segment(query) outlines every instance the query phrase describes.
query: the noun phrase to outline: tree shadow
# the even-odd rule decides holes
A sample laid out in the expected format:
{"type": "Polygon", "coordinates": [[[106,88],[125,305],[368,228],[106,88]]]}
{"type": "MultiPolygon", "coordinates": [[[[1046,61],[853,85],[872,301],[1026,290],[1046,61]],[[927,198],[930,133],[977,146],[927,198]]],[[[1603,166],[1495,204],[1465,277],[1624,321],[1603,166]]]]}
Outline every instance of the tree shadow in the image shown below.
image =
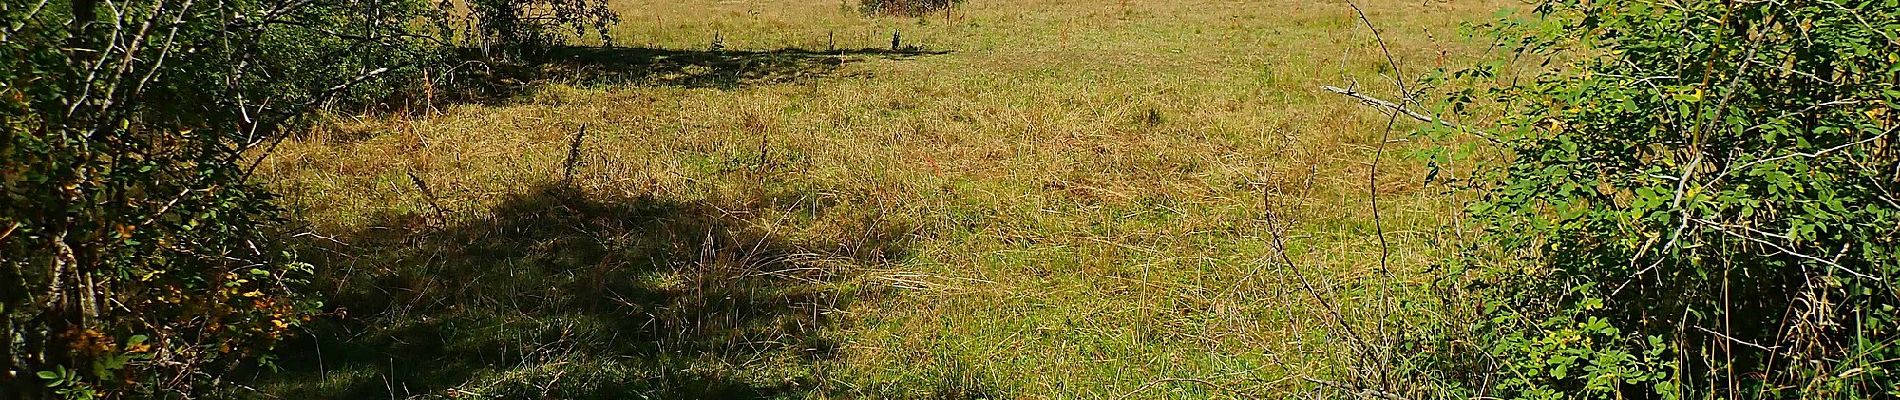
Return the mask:
{"type": "MultiPolygon", "coordinates": [[[[491,217],[442,227],[400,228],[431,225],[423,215],[389,215],[309,251],[319,265],[318,289],[330,295],[329,315],[310,324],[310,334],[279,346],[279,371],[258,381],[259,391],[278,398],[377,398],[479,395],[496,398],[763,398],[794,395],[813,389],[837,347],[831,312],[868,291],[849,289],[853,266],[882,264],[906,257],[910,231],[875,218],[860,219],[854,237],[799,244],[760,230],[747,220],[755,213],[720,209],[712,204],[593,194],[553,184],[510,197],[493,209],[491,217]],[[838,248],[834,242],[856,243],[851,249],[838,248]]],[[[772,204],[783,199],[744,199],[741,204],[772,204]]]]}
{"type": "Polygon", "coordinates": [[[758,51],[715,50],[705,51],[646,48],[569,47],[551,51],[547,56],[548,63],[580,82],[590,84],[629,84],[633,85],[733,89],[750,85],[786,83],[831,75],[842,65],[875,59],[902,60],[924,56],[947,54],[947,51],[926,51],[913,48],[890,50],[869,48],[841,50],[813,50],[794,48],[758,51]]]}
{"type": "Polygon", "coordinates": [[[946,54],[950,51],[931,51],[910,47],[895,49],[868,48],[823,50],[788,48],[769,50],[696,50],[652,48],[594,47],[560,47],[546,50],[518,63],[482,62],[485,58],[477,49],[460,49],[458,57],[465,60],[444,83],[444,98],[456,102],[491,103],[515,98],[540,84],[555,82],[594,86],[630,85],[635,86],[736,89],[757,85],[794,83],[833,75],[844,65],[871,60],[905,60],[919,57],[946,54]]]}

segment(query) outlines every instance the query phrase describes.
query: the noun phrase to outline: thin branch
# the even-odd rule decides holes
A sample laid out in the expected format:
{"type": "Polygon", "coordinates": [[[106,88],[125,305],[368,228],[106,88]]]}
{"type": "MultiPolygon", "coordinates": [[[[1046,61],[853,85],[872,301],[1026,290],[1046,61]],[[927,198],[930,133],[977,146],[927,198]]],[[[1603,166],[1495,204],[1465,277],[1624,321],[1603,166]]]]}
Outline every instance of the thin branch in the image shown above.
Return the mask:
{"type": "MultiPolygon", "coordinates": [[[[1860,278],[1878,281],[1884,281],[1879,277],[1872,276],[1852,270],[1835,262],[1822,258],[1803,254],[1775,243],[1751,236],[1745,235],[1728,230],[1725,225],[1717,222],[1701,219],[1692,219],[1694,221],[1710,227],[1718,231],[1731,236],[1764,245],[1784,254],[1821,263],[1860,278]]],[[[1743,227],[1748,230],[1753,231],[1754,229],[1743,227]]]]}
{"type": "MultiPolygon", "coordinates": [[[[1386,357],[1380,363],[1389,363],[1394,354],[1389,353],[1396,347],[1387,326],[1390,322],[1393,311],[1392,301],[1390,293],[1393,278],[1389,268],[1390,247],[1385,235],[1379,198],[1378,183],[1379,169],[1391,133],[1398,119],[1398,114],[1389,114],[1388,122],[1381,134],[1367,177],[1367,186],[1375,231],[1375,236],[1379,245],[1379,271],[1386,282],[1380,285],[1380,315],[1377,324],[1380,338],[1386,341],[1380,355],[1386,357]]],[[[1348,1],[1348,5],[1353,9],[1363,23],[1372,33],[1393,72],[1392,78],[1403,97],[1402,101],[1410,102],[1411,92],[1403,77],[1402,68],[1390,51],[1379,30],[1356,3],[1348,1]]],[[[1374,366],[1382,386],[1387,389],[1391,388],[1392,384],[1385,368],[1374,366]]]]}
{"type": "Polygon", "coordinates": [[[6,27],[9,33],[16,32],[20,29],[24,28],[28,21],[35,21],[38,14],[44,9],[46,5],[50,3],[50,0],[40,0],[33,8],[24,15],[24,18],[18,21],[18,25],[6,27]]]}
{"type": "Polygon", "coordinates": [[[145,88],[156,76],[167,59],[176,42],[177,33],[179,28],[184,25],[183,21],[191,7],[195,4],[195,0],[187,0],[181,8],[171,24],[165,40],[165,44],[161,46],[159,55],[145,75],[134,88],[130,95],[136,97],[143,93],[145,88]]]}
{"type": "Polygon", "coordinates": [[[1331,315],[1333,320],[1354,344],[1355,349],[1362,350],[1358,356],[1364,358],[1377,358],[1364,355],[1363,351],[1366,347],[1366,340],[1354,329],[1347,323],[1337,307],[1316,289],[1301,269],[1290,257],[1286,252],[1283,231],[1278,218],[1271,206],[1271,197],[1263,192],[1263,202],[1266,207],[1265,211],[1271,237],[1271,244],[1275,254],[1279,259],[1293,274],[1300,283],[1304,291],[1310,295],[1325,310],[1331,315]]]}
{"type": "Polygon", "coordinates": [[[436,215],[439,223],[446,224],[449,222],[447,212],[441,205],[436,194],[426,182],[413,171],[408,171],[407,175],[410,179],[412,183],[426,199],[436,215]]]}
{"type": "Polygon", "coordinates": [[[1353,9],[1359,18],[1372,33],[1375,39],[1394,74],[1392,77],[1403,96],[1402,101],[1410,102],[1412,93],[1403,78],[1403,72],[1395,57],[1390,51],[1380,32],[1360,7],[1355,2],[1347,1],[1348,5],[1353,9]]]}
{"type": "MultiPolygon", "coordinates": [[[[388,66],[367,72],[341,84],[332,87],[322,92],[303,103],[288,109],[281,118],[286,120],[297,111],[325,102],[344,90],[392,70],[388,66]]],[[[244,174],[244,180],[248,181],[262,163],[288,135],[280,134],[269,140],[270,144],[262,153],[257,155],[244,174]]],[[[244,152],[254,149],[264,140],[250,140],[238,151],[233,154],[233,162],[238,157],[242,157],[244,152]]],[[[239,110],[243,112],[247,108],[242,105],[242,95],[240,91],[238,98],[240,102],[239,110]]],[[[252,124],[253,129],[262,124],[252,124]]],[[[247,114],[246,120],[250,119],[247,114]]],[[[255,138],[254,132],[251,137],[255,138]]]]}
{"type": "Polygon", "coordinates": [[[1863,26],[1886,39],[1891,44],[1900,44],[1900,40],[1897,40],[1886,31],[1878,28],[1871,24],[1856,10],[1842,5],[1834,1],[1826,0],[1821,0],[1818,2],[1831,5],[1852,16],[1863,26]]]}
{"type": "Polygon", "coordinates": [[[22,224],[18,222],[14,222],[3,231],[5,232],[0,232],[0,243],[3,243],[5,239],[11,236],[22,224]]]}
{"type": "Polygon", "coordinates": [[[1699,326],[1692,326],[1701,331],[1721,338],[1728,341],[1770,352],[1779,354],[1778,346],[1772,347],[1766,346],[1746,341],[1699,326]]]}
{"type": "Polygon", "coordinates": [[[1403,105],[1384,100],[1350,89],[1341,88],[1333,86],[1322,86],[1322,89],[1357,99],[1366,104],[1392,111],[1402,114],[1422,122],[1438,124],[1462,131],[1470,133],[1493,143],[1503,143],[1493,135],[1478,129],[1464,127],[1452,122],[1415,111],[1403,105]]]}
{"type": "Polygon", "coordinates": [[[1740,170],[1756,165],[1788,159],[1797,157],[1816,158],[1834,152],[1855,146],[1873,142],[1884,138],[1886,134],[1893,132],[1900,127],[1890,128],[1881,134],[1872,136],[1862,140],[1836,146],[1816,151],[1812,153],[1802,153],[1798,152],[1757,160],[1742,164],[1733,169],[1740,170]]]}

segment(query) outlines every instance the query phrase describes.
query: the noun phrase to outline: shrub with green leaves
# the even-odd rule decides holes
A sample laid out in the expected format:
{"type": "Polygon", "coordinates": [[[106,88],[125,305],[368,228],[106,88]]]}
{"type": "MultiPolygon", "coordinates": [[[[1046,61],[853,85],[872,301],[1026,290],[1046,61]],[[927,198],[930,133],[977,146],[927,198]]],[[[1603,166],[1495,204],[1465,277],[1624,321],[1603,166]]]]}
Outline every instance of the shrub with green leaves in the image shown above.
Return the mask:
{"type": "MultiPolygon", "coordinates": [[[[1486,196],[1468,211],[1486,230],[1455,264],[1469,267],[1459,280],[1477,298],[1470,336],[1450,339],[1441,366],[1473,393],[1505,398],[1670,398],[1739,397],[1867,398],[1900,396],[1900,220],[1900,72],[1900,1],[1660,2],[1625,0],[1567,0],[1541,4],[1531,18],[1497,24],[1521,64],[1545,63],[1536,76],[1483,93],[1453,95],[1453,110],[1463,110],[1474,98],[1506,110],[1498,126],[1486,133],[1496,138],[1504,159],[1471,179],[1486,196]]],[[[1496,77],[1504,63],[1461,71],[1464,77],[1496,77]]]]}
{"type": "Polygon", "coordinates": [[[317,0],[76,0],[65,2],[7,0],[0,9],[0,181],[0,370],[0,391],[7,398],[188,397],[243,364],[269,363],[268,350],[320,305],[300,290],[312,269],[288,256],[272,228],[281,218],[269,192],[247,180],[252,158],[306,111],[342,99],[373,99],[406,86],[385,78],[414,75],[415,66],[432,58],[430,45],[408,31],[430,6],[391,1],[317,0]]]}
{"type": "MultiPolygon", "coordinates": [[[[465,19],[470,25],[463,33],[471,44],[477,45],[491,57],[506,59],[530,58],[542,55],[551,48],[569,43],[573,39],[586,36],[590,31],[597,35],[602,44],[612,46],[612,41],[607,29],[618,21],[618,14],[609,7],[607,0],[468,0],[467,6],[470,10],[465,19]]],[[[441,7],[450,8],[451,2],[444,1],[441,7]]]]}

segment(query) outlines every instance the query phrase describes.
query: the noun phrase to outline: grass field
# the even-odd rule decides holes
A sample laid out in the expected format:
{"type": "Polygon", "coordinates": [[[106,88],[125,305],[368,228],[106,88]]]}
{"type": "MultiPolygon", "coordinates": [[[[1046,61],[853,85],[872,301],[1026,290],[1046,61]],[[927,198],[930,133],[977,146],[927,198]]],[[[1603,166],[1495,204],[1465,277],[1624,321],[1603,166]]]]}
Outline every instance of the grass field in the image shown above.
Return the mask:
{"type": "MultiPolygon", "coordinates": [[[[259,391],[284,398],[379,398],[413,396],[537,398],[1274,398],[1305,393],[1349,362],[1329,332],[1333,315],[1302,288],[1303,275],[1352,322],[1376,330],[1373,295],[1389,286],[1414,291],[1460,203],[1426,181],[1425,163],[1405,155],[1431,143],[1388,141],[1376,183],[1368,181],[1388,117],[1319,87],[1357,83],[1371,93],[1395,94],[1379,45],[1345,2],[972,0],[950,13],[915,18],[864,16],[850,2],[622,0],[615,49],[578,50],[565,78],[534,85],[520,96],[488,102],[420,105],[408,115],[341,118],[281,145],[259,172],[308,225],[306,256],[316,259],[333,313],[311,326],[311,335],[285,345],[284,372],[256,384],[259,391]],[[1269,207],[1287,221],[1287,249],[1304,274],[1296,274],[1275,258],[1266,217],[1269,207]],[[1378,229],[1382,228],[1396,285],[1384,285],[1378,229]],[[912,51],[886,52],[894,30],[912,51]],[[1370,200],[1379,192],[1378,228],[1370,200]]],[[[1458,23],[1486,19],[1507,2],[1366,0],[1361,3],[1410,77],[1437,66],[1471,61],[1484,47],[1458,38],[1458,23]]]]}

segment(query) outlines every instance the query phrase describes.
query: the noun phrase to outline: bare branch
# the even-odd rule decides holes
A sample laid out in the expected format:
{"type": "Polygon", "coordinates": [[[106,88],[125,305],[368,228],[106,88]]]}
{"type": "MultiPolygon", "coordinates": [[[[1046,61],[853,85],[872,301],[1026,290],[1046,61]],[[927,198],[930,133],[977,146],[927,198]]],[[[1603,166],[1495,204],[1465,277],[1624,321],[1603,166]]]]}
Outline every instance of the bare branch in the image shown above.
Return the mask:
{"type": "Polygon", "coordinates": [[[1350,89],[1341,88],[1333,86],[1321,86],[1325,90],[1357,99],[1367,104],[1402,114],[1422,122],[1438,124],[1470,133],[1493,143],[1503,143],[1492,134],[1473,128],[1467,128],[1451,122],[1415,111],[1403,105],[1384,100],[1350,89]]]}
{"type": "Polygon", "coordinates": [[[1271,240],[1269,244],[1277,257],[1293,274],[1300,283],[1303,290],[1311,296],[1325,310],[1331,315],[1333,320],[1352,342],[1354,349],[1359,350],[1356,355],[1363,358],[1377,359],[1364,354],[1364,350],[1368,347],[1364,338],[1351,325],[1346,323],[1344,318],[1337,307],[1312,284],[1302,269],[1287,255],[1282,225],[1271,205],[1271,196],[1263,192],[1263,202],[1271,240]]]}
{"type": "Polygon", "coordinates": [[[130,96],[137,96],[143,93],[144,89],[157,75],[161,67],[169,57],[171,50],[176,42],[177,33],[191,7],[195,4],[195,0],[186,0],[171,24],[164,43],[160,48],[160,55],[151,65],[148,71],[133,90],[130,96]]]}
{"type": "Polygon", "coordinates": [[[1718,337],[1731,342],[1755,348],[1773,353],[1780,353],[1777,349],[1780,346],[1770,347],[1746,341],[1699,326],[1692,326],[1701,331],[1718,337]]]}
{"type": "Polygon", "coordinates": [[[1812,153],[1802,153],[1798,152],[1757,160],[1739,165],[1734,170],[1741,170],[1756,165],[1788,159],[1797,157],[1814,158],[1855,146],[1870,143],[1884,138],[1886,134],[1891,133],[1900,128],[1900,125],[1894,128],[1890,128],[1881,134],[1872,136],[1865,139],[1824,149],[1816,151],[1812,153]]]}
{"type": "Polygon", "coordinates": [[[0,242],[4,242],[4,240],[12,235],[22,224],[18,222],[14,222],[7,227],[3,232],[0,232],[0,242]]]}
{"type": "Polygon", "coordinates": [[[436,215],[439,223],[446,224],[449,222],[447,212],[440,203],[433,189],[419,176],[414,171],[410,171],[406,173],[410,179],[412,184],[423,194],[436,215]]]}
{"type": "Polygon", "coordinates": [[[21,29],[30,21],[35,21],[37,16],[51,0],[40,0],[33,8],[24,15],[24,18],[18,21],[17,25],[5,27],[9,33],[16,32],[21,29]]]}
{"type": "MultiPolygon", "coordinates": [[[[282,114],[281,119],[286,119],[302,110],[325,102],[347,89],[391,70],[391,68],[384,67],[367,72],[326,90],[297,106],[282,114]]],[[[254,133],[250,136],[255,140],[248,140],[243,147],[232,155],[234,161],[248,151],[267,141],[271,144],[262,153],[258,154],[244,174],[244,179],[248,180],[262,163],[287,136],[283,135],[276,135],[270,140],[255,139],[254,133]]],[[[238,92],[239,110],[246,113],[245,120],[250,121],[247,109],[243,104],[242,92],[238,92]]],[[[261,124],[252,123],[253,129],[261,124]]]]}
{"type": "MultiPolygon", "coordinates": [[[[1821,263],[1857,277],[1877,281],[1884,281],[1884,279],[1855,271],[1830,260],[1800,253],[1775,243],[1755,237],[1734,232],[1726,229],[1726,225],[1716,222],[1703,219],[1692,219],[1694,221],[1731,236],[1760,244],[1766,246],[1784,254],[1821,263]]],[[[1745,230],[1754,231],[1753,229],[1744,227],[1745,230]]]]}
{"type": "MultiPolygon", "coordinates": [[[[1376,361],[1387,364],[1397,355],[1390,353],[1397,347],[1387,326],[1393,313],[1392,299],[1390,294],[1393,278],[1389,268],[1390,247],[1385,234],[1379,197],[1378,182],[1379,170],[1392,131],[1398,120],[1398,114],[1389,114],[1388,122],[1382,132],[1366,178],[1375,234],[1379,247],[1379,271],[1386,282],[1380,285],[1380,313],[1377,325],[1379,338],[1385,340],[1384,347],[1378,354],[1386,359],[1376,361]]],[[[1352,1],[1347,2],[1368,29],[1373,33],[1375,40],[1393,72],[1392,79],[1406,102],[1410,101],[1411,92],[1403,77],[1403,69],[1391,52],[1382,35],[1366,14],[1352,1]]],[[[1391,389],[1392,383],[1385,368],[1375,367],[1380,383],[1384,388],[1391,389]]]]}

